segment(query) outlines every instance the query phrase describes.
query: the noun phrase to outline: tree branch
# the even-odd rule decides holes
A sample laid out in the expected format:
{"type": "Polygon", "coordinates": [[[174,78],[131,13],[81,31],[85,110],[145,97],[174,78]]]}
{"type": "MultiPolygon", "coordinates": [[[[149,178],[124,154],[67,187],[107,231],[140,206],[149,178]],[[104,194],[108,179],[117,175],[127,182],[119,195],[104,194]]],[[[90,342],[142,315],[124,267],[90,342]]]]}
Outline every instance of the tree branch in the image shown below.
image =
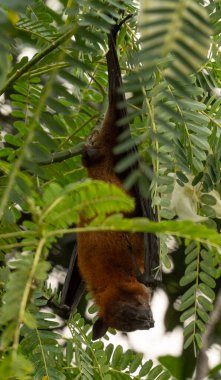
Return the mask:
{"type": "Polygon", "coordinates": [[[215,300],[214,310],[211,312],[209,320],[202,338],[202,348],[199,353],[196,367],[196,371],[195,380],[203,380],[208,374],[209,369],[208,366],[208,360],[207,351],[209,348],[211,344],[210,339],[214,329],[216,325],[220,320],[221,312],[221,289],[220,289],[217,295],[216,302],[215,300]]]}
{"type": "Polygon", "coordinates": [[[72,157],[79,155],[82,153],[82,148],[83,150],[84,143],[80,143],[68,149],[63,151],[53,153],[50,157],[42,160],[34,161],[36,163],[40,165],[46,165],[58,162],[61,162],[72,157]]]}
{"type": "Polygon", "coordinates": [[[44,49],[38,53],[29,61],[21,68],[16,71],[8,80],[4,87],[0,90],[0,95],[2,95],[7,89],[9,87],[18,79],[24,74],[33,66],[37,63],[49,53],[53,51],[54,50],[65,41],[69,39],[76,32],[78,25],[77,27],[76,25],[63,35],[61,36],[56,40],[52,42],[44,49]]]}

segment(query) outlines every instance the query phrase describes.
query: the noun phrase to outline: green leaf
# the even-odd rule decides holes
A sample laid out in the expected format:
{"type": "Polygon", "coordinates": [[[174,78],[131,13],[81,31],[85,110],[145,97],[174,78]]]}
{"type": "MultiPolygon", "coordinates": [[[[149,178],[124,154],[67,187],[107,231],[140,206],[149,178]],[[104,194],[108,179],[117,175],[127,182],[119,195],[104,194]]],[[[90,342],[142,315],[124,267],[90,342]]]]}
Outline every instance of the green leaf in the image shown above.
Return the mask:
{"type": "Polygon", "coordinates": [[[167,355],[159,358],[160,363],[170,371],[172,376],[173,376],[177,379],[180,379],[183,374],[183,370],[182,366],[183,362],[182,357],[175,357],[171,355],[167,355]]]}
{"type": "Polygon", "coordinates": [[[192,181],[192,186],[196,186],[201,180],[203,176],[203,172],[201,172],[197,174],[192,181]]]}
{"type": "Polygon", "coordinates": [[[134,373],[138,368],[141,364],[143,358],[143,354],[141,353],[140,353],[136,354],[136,355],[132,361],[130,365],[130,373],[134,373]]]}
{"type": "Polygon", "coordinates": [[[151,369],[153,365],[153,361],[152,360],[148,360],[142,367],[139,373],[139,376],[142,377],[146,376],[148,374],[151,369]]]}
{"type": "Polygon", "coordinates": [[[208,313],[204,310],[199,308],[197,308],[197,313],[201,319],[202,319],[204,323],[208,323],[209,319],[208,313]]]}
{"type": "Polygon", "coordinates": [[[204,204],[212,206],[212,205],[216,205],[216,198],[209,194],[203,194],[200,199],[201,199],[202,203],[204,203],[204,204]]]}
{"type": "Polygon", "coordinates": [[[193,295],[187,299],[179,305],[179,311],[182,311],[188,308],[194,303],[195,299],[195,294],[193,295]]]}
{"type": "Polygon", "coordinates": [[[162,366],[160,365],[155,366],[153,369],[152,368],[148,375],[148,379],[151,380],[155,380],[160,375],[162,371],[162,366]]]}
{"type": "Polygon", "coordinates": [[[188,265],[195,259],[197,258],[198,254],[198,249],[196,248],[194,249],[187,254],[185,259],[185,263],[188,265]]]}
{"type": "Polygon", "coordinates": [[[67,340],[66,347],[66,355],[67,365],[70,366],[73,359],[73,344],[71,340],[67,340]]]}
{"type": "Polygon", "coordinates": [[[131,362],[132,358],[133,358],[133,354],[132,350],[126,350],[128,351],[124,352],[123,357],[121,361],[120,369],[121,371],[127,368],[131,362]]]}
{"type": "Polygon", "coordinates": [[[197,319],[196,322],[196,324],[202,334],[203,333],[205,332],[205,324],[199,319],[197,319]]]}
{"type": "Polygon", "coordinates": [[[185,275],[189,275],[188,274],[193,272],[193,271],[197,269],[198,260],[195,260],[191,262],[187,267],[185,271],[185,275]]]}
{"type": "Polygon", "coordinates": [[[168,372],[170,371],[166,371],[164,372],[157,377],[157,380],[169,380],[171,377],[170,373],[168,372]]]}
{"type": "Polygon", "coordinates": [[[208,144],[207,140],[200,139],[200,138],[195,135],[191,134],[191,139],[195,145],[199,148],[203,150],[209,150],[209,142],[208,144]]]}
{"type": "Polygon", "coordinates": [[[112,364],[113,368],[120,368],[120,364],[123,356],[123,351],[122,346],[118,345],[115,349],[113,353],[111,364],[112,364]]]}
{"type": "Polygon", "coordinates": [[[195,295],[196,288],[196,284],[192,285],[182,296],[181,299],[181,303],[182,303],[189,299],[193,294],[195,295]]]}
{"type": "Polygon", "coordinates": [[[216,284],[215,280],[210,276],[207,274],[203,272],[200,272],[199,276],[202,282],[209,286],[211,288],[215,288],[216,284]]]}
{"type": "Polygon", "coordinates": [[[42,216],[46,223],[62,228],[73,223],[79,222],[79,217],[84,218],[84,220],[89,220],[95,218],[100,212],[100,215],[110,214],[114,212],[127,211],[131,211],[134,206],[134,200],[128,196],[119,188],[111,184],[101,181],[93,180],[87,180],[87,181],[74,184],[62,189],[58,186],[50,185],[46,190],[43,197],[49,204],[43,211],[42,216]]]}
{"type": "Polygon", "coordinates": [[[23,318],[23,322],[31,329],[37,328],[37,325],[36,321],[34,317],[30,312],[26,311],[24,314],[23,318]]]}
{"type": "Polygon", "coordinates": [[[214,218],[216,217],[216,213],[214,209],[215,208],[210,207],[212,206],[203,205],[201,208],[203,215],[204,213],[207,217],[214,218]]]}
{"type": "Polygon", "coordinates": [[[186,337],[193,333],[194,331],[195,326],[195,322],[194,320],[192,321],[184,327],[184,337],[186,337]]]}
{"type": "Polygon", "coordinates": [[[201,256],[205,263],[208,263],[206,264],[210,267],[213,266],[213,261],[212,252],[210,251],[205,250],[201,250],[201,256]]]}
{"type": "Polygon", "coordinates": [[[203,308],[207,311],[211,311],[213,310],[213,306],[211,302],[212,301],[210,301],[206,298],[202,296],[199,296],[198,299],[199,304],[203,306],[203,308]]]}
{"type": "Polygon", "coordinates": [[[111,343],[109,343],[106,348],[105,351],[106,356],[107,360],[107,362],[110,362],[110,359],[112,354],[114,350],[114,345],[111,343]]]}
{"type": "Polygon", "coordinates": [[[197,276],[197,272],[195,271],[190,273],[189,273],[183,276],[180,281],[180,286],[185,286],[189,284],[195,280],[197,276]]]}
{"type": "Polygon", "coordinates": [[[194,339],[194,334],[192,334],[185,340],[184,344],[183,348],[184,346],[184,349],[187,349],[192,343],[194,339]]]}
{"type": "Polygon", "coordinates": [[[201,269],[210,276],[214,278],[216,278],[216,270],[212,265],[208,265],[208,261],[204,262],[206,261],[201,261],[200,264],[201,269]]]}
{"type": "Polygon", "coordinates": [[[196,308],[192,307],[191,308],[187,310],[183,313],[181,314],[180,321],[183,322],[195,313],[195,309],[196,308]]]}
{"type": "Polygon", "coordinates": [[[112,380],[112,378],[110,374],[106,374],[105,376],[104,374],[104,380],[112,380]]]}
{"type": "Polygon", "coordinates": [[[178,178],[179,178],[181,182],[186,183],[190,182],[189,181],[189,180],[183,172],[177,171],[176,174],[178,178]]]}
{"type": "Polygon", "coordinates": [[[204,283],[200,283],[199,286],[199,288],[202,292],[204,294],[213,301],[215,300],[215,292],[208,286],[204,283]]]}
{"type": "Polygon", "coordinates": [[[200,334],[196,333],[195,337],[197,344],[198,348],[201,349],[202,347],[202,338],[200,334]]]}

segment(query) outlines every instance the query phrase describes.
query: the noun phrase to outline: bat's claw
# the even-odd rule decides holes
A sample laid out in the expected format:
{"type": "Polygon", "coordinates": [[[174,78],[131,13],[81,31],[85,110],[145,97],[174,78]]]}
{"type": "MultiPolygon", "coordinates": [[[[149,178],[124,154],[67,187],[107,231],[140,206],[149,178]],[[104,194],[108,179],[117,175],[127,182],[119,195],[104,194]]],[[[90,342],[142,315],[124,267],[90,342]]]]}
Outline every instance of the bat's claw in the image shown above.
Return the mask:
{"type": "Polygon", "coordinates": [[[159,285],[160,281],[159,281],[155,278],[153,276],[149,276],[148,274],[148,277],[145,273],[141,273],[137,278],[138,281],[143,284],[147,287],[151,287],[150,288],[154,289],[159,285]]]}
{"type": "Polygon", "coordinates": [[[53,297],[47,301],[47,306],[52,308],[59,316],[64,318],[69,317],[71,310],[71,308],[69,306],[64,304],[60,305],[53,301],[53,297]]]}

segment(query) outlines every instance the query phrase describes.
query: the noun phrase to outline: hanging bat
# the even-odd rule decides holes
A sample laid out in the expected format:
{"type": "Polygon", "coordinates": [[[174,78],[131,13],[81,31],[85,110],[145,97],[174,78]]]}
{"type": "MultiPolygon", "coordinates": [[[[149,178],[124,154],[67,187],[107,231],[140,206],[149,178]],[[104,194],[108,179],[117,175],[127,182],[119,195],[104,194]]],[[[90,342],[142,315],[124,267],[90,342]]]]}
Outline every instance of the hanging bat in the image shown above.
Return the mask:
{"type": "MultiPolygon", "coordinates": [[[[155,235],[147,233],[109,232],[97,232],[80,233],[77,236],[77,245],[74,250],[62,293],[61,304],[67,306],[69,311],[75,309],[86,287],[90,291],[99,309],[97,321],[93,324],[93,340],[103,337],[109,326],[124,332],[147,329],[155,326],[150,306],[151,290],[156,281],[153,269],[159,266],[159,241],[155,235]]],[[[117,155],[113,153],[113,149],[118,143],[119,136],[123,133],[127,132],[130,138],[130,129],[126,120],[127,110],[125,96],[122,90],[122,78],[116,48],[116,38],[121,25],[131,16],[127,16],[119,25],[115,24],[111,29],[108,35],[109,50],[106,56],[107,62],[109,86],[108,92],[109,102],[108,109],[102,126],[93,131],[84,148],[82,160],[83,164],[87,169],[89,177],[111,183],[124,189],[123,183],[129,171],[118,174],[114,171],[116,164],[122,159],[122,155],[117,155]],[[126,121],[120,127],[118,123],[122,119],[126,121]]],[[[138,186],[136,185],[127,193],[135,199],[135,211],[128,217],[138,217],[143,216],[156,221],[156,216],[153,211],[150,199],[145,199],[141,196],[138,186]]],[[[123,156],[131,155],[131,148],[123,156]]],[[[136,151],[135,144],[132,150],[136,151]]],[[[82,220],[81,226],[85,224],[82,220]]]]}

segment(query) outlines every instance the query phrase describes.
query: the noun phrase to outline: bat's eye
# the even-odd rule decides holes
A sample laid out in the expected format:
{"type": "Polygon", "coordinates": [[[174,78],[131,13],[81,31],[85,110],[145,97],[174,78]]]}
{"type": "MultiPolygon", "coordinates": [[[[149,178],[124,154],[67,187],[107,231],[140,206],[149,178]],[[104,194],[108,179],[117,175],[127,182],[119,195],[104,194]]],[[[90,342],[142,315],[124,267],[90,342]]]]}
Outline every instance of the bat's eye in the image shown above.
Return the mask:
{"type": "Polygon", "coordinates": [[[100,150],[98,148],[94,147],[85,147],[85,148],[82,155],[82,161],[84,165],[85,166],[87,167],[93,164],[98,160],[101,158],[100,150]]]}

